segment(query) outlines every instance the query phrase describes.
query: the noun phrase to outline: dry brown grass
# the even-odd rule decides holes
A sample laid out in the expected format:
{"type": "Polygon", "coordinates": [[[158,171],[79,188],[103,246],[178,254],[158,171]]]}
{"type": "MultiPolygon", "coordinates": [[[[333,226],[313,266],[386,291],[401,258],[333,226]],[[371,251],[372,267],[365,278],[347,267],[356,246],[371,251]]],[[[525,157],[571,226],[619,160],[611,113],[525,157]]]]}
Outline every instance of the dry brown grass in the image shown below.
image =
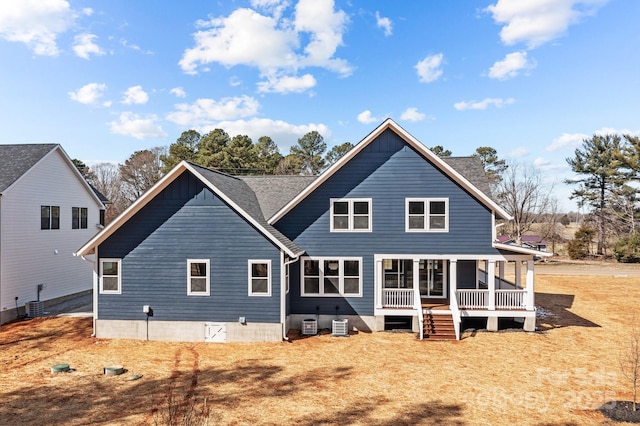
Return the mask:
{"type": "Polygon", "coordinates": [[[273,344],[197,344],[91,339],[91,320],[64,318],[32,320],[0,327],[1,383],[0,425],[28,424],[69,425],[100,424],[153,424],[155,409],[164,410],[170,393],[176,404],[200,403],[206,398],[213,424],[380,425],[441,424],[464,425],[480,424],[529,425],[572,424],[608,424],[609,420],[593,409],[611,400],[630,399],[630,389],[619,370],[618,357],[627,335],[632,312],[640,300],[640,283],[637,277],[575,276],[538,275],[537,280],[537,303],[552,315],[538,321],[541,333],[527,333],[519,331],[465,333],[460,342],[420,342],[413,334],[395,333],[356,334],[344,339],[324,335],[273,344]],[[103,367],[121,363],[128,371],[124,376],[107,377],[102,374],[103,367]],[[51,365],[68,362],[76,372],[50,374],[51,365]],[[144,375],[137,381],[125,380],[133,374],[144,375]]]}

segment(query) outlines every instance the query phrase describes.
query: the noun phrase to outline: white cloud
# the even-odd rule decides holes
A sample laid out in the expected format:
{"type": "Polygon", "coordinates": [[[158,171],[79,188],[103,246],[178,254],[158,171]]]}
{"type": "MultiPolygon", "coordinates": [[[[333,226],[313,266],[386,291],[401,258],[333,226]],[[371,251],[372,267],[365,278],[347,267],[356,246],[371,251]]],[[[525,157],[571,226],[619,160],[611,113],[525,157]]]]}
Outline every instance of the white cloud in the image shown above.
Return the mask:
{"type": "Polygon", "coordinates": [[[76,55],[84,59],[90,59],[90,55],[93,54],[98,56],[106,54],[98,45],[94,43],[94,39],[98,37],[93,34],[81,34],[74,37],[74,42],[73,49],[76,55]]]}
{"type": "Polygon", "coordinates": [[[379,13],[380,12],[376,11],[376,23],[378,28],[382,28],[384,31],[385,37],[388,37],[392,35],[392,23],[390,19],[386,17],[382,17],[379,13]]]}
{"type": "Polygon", "coordinates": [[[111,133],[134,137],[141,140],[151,138],[166,138],[168,135],[157,122],[159,118],[154,114],[143,116],[129,112],[122,112],[117,121],[113,121],[109,123],[111,133]]]}
{"type": "Polygon", "coordinates": [[[533,168],[543,171],[560,171],[569,169],[569,166],[565,163],[558,164],[556,163],[552,163],[548,160],[542,157],[537,157],[533,163],[533,168]]]}
{"type": "Polygon", "coordinates": [[[144,91],[140,85],[136,85],[138,86],[133,86],[127,89],[122,99],[121,103],[126,104],[143,104],[147,103],[149,98],[148,94],[144,91]]]}
{"type": "Polygon", "coordinates": [[[93,104],[97,104],[98,100],[102,97],[107,87],[106,84],[100,83],[90,83],[73,92],[68,92],[69,97],[73,100],[80,103],[89,105],[93,104]]]}
{"type": "Polygon", "coordinates": [[[512,158],[521,158],[529,154],[530,152],[528,148],[524,147],[519,147],[507,153],[507,157],[512,158]]]}
{"type": "Polygon", "coordinates": [[[503,60],[495,62],[489,70],[489,77],[491,78],[504,80],[510,78],[515,77],[524,69],[530,69],[535,67],[535,63],[527,58],[527,52],[521,51],[519,52],[514,52],[507,54],[503,60]]]}
{"type": "Polygon", "coordinates": [[[414,107],[409,107],[401,114],[400,119],[405,121],[416,122],[424,120],[426,118],[426,114],[420,112],[414,107]]]}
{"type": "Polygon", "coordinates": [[[426,57],[415,65],[416,70],[419,77],[419,81],[424,83],[428,83],[432,82],[436,80],[441,76],[443,72],[441,68],[443,61],[443,53],[438,54],[430,55],[426,57]]]}
{"type": "Polygon", "coordinates": [[[197,99],[194,103],[190,104],[185,103],[175,105],[176,111],[169,113],[166,118],[175,123],[187,127],[196,127],[200,128],[208,126],[220,120],[233,120],[245,117],[250,117],[256,115],[260,106],[257,100],[248,96],[234,97],[224,98],[219,101],[207,98],[197,99]]]}
{"type": "Polygon", "coordinates": [[[498,108],[500,108],[506,105],[513,104],[516,100],[512,98],[503,99],[499,98],[486,98],[481,101],[463,101],[455,103],[454,106],[455,109],[460,111],[465,110],[484,110],[491,106],[498,108]]]}
{"type": "Polygon", "coordinates": [[[561,36],[565,33],[569,26],[578,22],[585,16],[593,14],[609,0],[538,0],[534,1],[512,0],[498,0],[496,4],[488,6],[485,10],[492,14],[494,20],[497,24],[503,25],[500,36],[504,44],[511,45],[521,42],[526,43],[529,48],[534,48],[561,36]]]}
{"type": "Polygon", "coordinates": [[[184,89],[181,87],[175,87],[170,90],[170,93],[174,95],[179,98],[184,98],[186,97],[186,93],[184,89]]]}
{"type": "Polygon", "coordinates": [[[82,14],[84,14],[86,16],[92,16],[94,12],[95,11],[91,8],[83,8],[82,10],[82,14]]]}
{"type": "MultiPolygon", "coordinates": [[[[334,0],[299,0],[293,13],[287,17],[281,17],[284,7],[288,6],[288,2],[278,3],[266,0],[252,1],[253,7],[260,7],[272,14],[262,14],[250,8],[239,8],[226,17],[220,17],[198,22],[199,31],[193,34],[195,45],[185,50],[179,64],[185,73],[195,74],[200,70],[205,70],[208,64],[217,63],[226,67],[241,65],[257,68],[265,81],[261,83],[263,90],[274,86],[269,78],[277,74],[279,80],[290,77],[289,83],[301,78],[295,76],[299,70],[308,67],[319,67],[333,71],[343,76],[351,75],[352,68],[345,60],[334,57],[336,50],[342,43],[342,38],[348,19],[343,11],[334,9],[334,0]]],[[[302,79],[302,85],[296,86],[309,88],[310,79],[305,75],[302,79]]]]}
{"type": "Polygon", "coordinates": [[[284,76],[280,77],[274,76],[269,76],[266,81],[260,82],[257,84],[258,88],[258,92],[268,93],[269,92],[282,93],[280,94],[289,93],[299,93],[304,92],[316,85],[316,79],[310,74],[306,74],[300,77],[294,76],[284,76]]]}
{"type": "Polygon", "coordinates": [[[554,152],[561,149],[572,149],[576,148],[581,145],[583,140],[589,137],[589,135],[578,133],[571,134],[567,133],[563,133],[562,135],[557,138],[553,140],[551,144],[544,149],[548,152],[554,152]]]}
{"type": "Polygon", "coordinates": [[[59,35],[67,31],[73,24],[76,14],[70,7],[69,1],[64,0],[3,0],[0,9],[0,37],[8,41],[25,43],[37,55],[55,56],[59,54],[59,50],[56,40],[59,35]]]}
{"type": "Polygon", "coordinates": [[[594,131],[592,134],[576,133],[564,133],[560,136],[552,141],[553,142],[544,149],[548,152],[553,152],[565,149],[573,150],[581,146],[584,140],[592,137],[593,135],[604,136],[610,134],[627,135],[640,135],[640,130],[619,129],[604,127],[594,131]]]}
{"type": "Polygon", "coordinates": [[[247,134],[252,140],[257,141],[260,136],[269,135],[279,146],[281,153],[285,155],[289,153],[289,148],[297,143],[297,140],[310,131],[318,131],[327,141],[331,136],[331,130],[325,125],[312,123],[301,125],[296,125],[285,122],[285,121],[262,118],[253,118],[246,120],[221,121],[211,124],[198,130],[203,134],[216,128],[222,128],[230,135],[247,134]]]}
{"type": "Polygon", "coordinates": [[[366,110],[357,115],[357,119],[360,123],[367,124],[380,121],[378,117],[373,117],[371,111],[367,110],[366,110]]]}

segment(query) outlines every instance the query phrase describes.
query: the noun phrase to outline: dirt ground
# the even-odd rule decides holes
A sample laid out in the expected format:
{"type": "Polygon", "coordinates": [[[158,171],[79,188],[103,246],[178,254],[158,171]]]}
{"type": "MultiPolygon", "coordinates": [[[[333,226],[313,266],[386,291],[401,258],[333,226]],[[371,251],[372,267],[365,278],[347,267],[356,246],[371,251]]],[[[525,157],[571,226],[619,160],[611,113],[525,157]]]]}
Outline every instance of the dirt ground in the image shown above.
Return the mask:
{"type": "Polygon", "coordinates": [[[631,388],[621,372],[618,360],[629,342],[630,323],[635,312],[640,318],[640,279],[629,274],[587,275],[549,275],[538,270],[536,302],[540,308],[539,331],[504,330],[494,333],[467,329],[459,342],[421,342],[411,333],[356,333],[348,337],[314,336],[279,343],[247,344],[198,344],[92,339],[90,318],[52,318],[19,322],[0,327],[0,382],[1,386],[0,425],[42,424],[53,425],[144,425],[191,413],[198,420],[205,401],[211,424],[248,425],[446,425],[609,425],[613,422],[595,409],[614,401],[631,399],[631,388]],[[127,371],[122,376],[106,377],[102,368],[121,364],[127,371]],[[51,374],[51,366],[67,362],[74,372],[51,374]]]}

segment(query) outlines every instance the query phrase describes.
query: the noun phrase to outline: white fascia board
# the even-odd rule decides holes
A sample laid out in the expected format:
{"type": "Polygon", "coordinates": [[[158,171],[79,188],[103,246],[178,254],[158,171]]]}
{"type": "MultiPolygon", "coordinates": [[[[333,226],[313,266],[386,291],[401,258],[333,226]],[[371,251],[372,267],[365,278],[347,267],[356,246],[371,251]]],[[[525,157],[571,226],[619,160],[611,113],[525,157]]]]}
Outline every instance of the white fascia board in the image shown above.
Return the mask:
{"type": "Polygon", "coordinates": [[[384,131],[390,128],[420,153],[436,165],[439,169],[443,171],[457,183],[466,190],[478,198],[494,215],[497,215],[507,220],[513,219],[506,211],[445,162],[441,158],[434,154],[393,120],[389,118],[370,133],[339,160],[326,170],[310,185],[268,220],[268,224],[274,224],[290,211],[294,207],[334,174],[361,151],[384,131]]]}
{"type": "Polygon", "coordinates": [[[302,253],[295,253],[288,248],[269,232],[252,217],[229,198],[225,194],[212,184],[195,169],[190,164],[186,163],[185,164],[186,169],[192,173],[213,192],[232,208],[273,243],[291,257],[297,257],[302,253]]]}
{"type": "Polygon", "coordinates": [[[552,257],[554,253],[540,251],[533,249],[529,249],[521,246],[506,244],[494,242],[493,247],[500,250],[510,251],[511,252],[530,255],[544,257],[552,257]]]}
{"type": "Polygon", "coordinates": [[[182,161],[177,165],[168,173],[163,177],[153,186],[121,213],[101,231],[97,234],[77,251],[74,255],[81,256],[91,254],[96,247],[103,242],[127,221],[147,204],[159,193],[169,185],[174,180],[176,176],[183,172],[188,164],[184,161],[182,161]]]}
{"type": "Polygon", "coordinates": [[[182,161],[168,173],[101,231],[78,250],[74,255],[83,256],[91,253],[97,246],[103,242],[147,204],[171,183],[184,171],[188,170],[195,176],[208,188],[239,213],[258,230],[278,247],[283,250],[291,257],[296,257],[302,254],[293,252],[285,246],[242,209],[233,202],[227,196],[214,186],[186,161],[182,161]]]}

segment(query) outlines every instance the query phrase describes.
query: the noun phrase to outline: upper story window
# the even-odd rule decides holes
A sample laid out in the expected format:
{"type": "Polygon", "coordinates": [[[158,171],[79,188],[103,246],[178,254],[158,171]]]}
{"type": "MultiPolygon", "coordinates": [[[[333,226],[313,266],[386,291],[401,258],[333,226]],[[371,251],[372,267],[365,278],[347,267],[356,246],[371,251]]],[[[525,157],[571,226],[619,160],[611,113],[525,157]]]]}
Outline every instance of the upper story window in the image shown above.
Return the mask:
{"type": "Polygon", "coordinates": [[[187,294],[197,296],[210,296],[210,261],[207,259],[193,259],[191,260],[187,260],[187,294]]]}
{"type": "Polygon", "coordinates": [[[355,199],[330,199],[331,204],[330,209],[331,217],[330,230],[333,232],[366,232],[372,230],[372,215],[371,211],[372,199],[355,199]]]}
{"type": "Polygon", "coordinates": [[[249,290],[248,292],[249,296],[271,296],[271,260],[248,260],[248,270],[249,278],[248,282],[249,290]]]}
{"type": "Polygon", "coordinates": [[[60,206],[44,206],[44,204],[41,208],[41,229],[60,229],[60,206]]]}
{"type": "Polygon", "coordinates": [[[87,229],[88,219],[88,209],[83,207],[72,207],[72,229],[87,229]]]}
{"type": "Polygon", "coordinates": [[[107,294],[121,294],[121,259],[109,259],[105,258],[100,260],[100,293],[107,294]]]}
{"type": "Polygon", "coordinates": [[[406,198],[406,232],[447,232],[449,224],[448,205],[448,198],[406,198]]]}

